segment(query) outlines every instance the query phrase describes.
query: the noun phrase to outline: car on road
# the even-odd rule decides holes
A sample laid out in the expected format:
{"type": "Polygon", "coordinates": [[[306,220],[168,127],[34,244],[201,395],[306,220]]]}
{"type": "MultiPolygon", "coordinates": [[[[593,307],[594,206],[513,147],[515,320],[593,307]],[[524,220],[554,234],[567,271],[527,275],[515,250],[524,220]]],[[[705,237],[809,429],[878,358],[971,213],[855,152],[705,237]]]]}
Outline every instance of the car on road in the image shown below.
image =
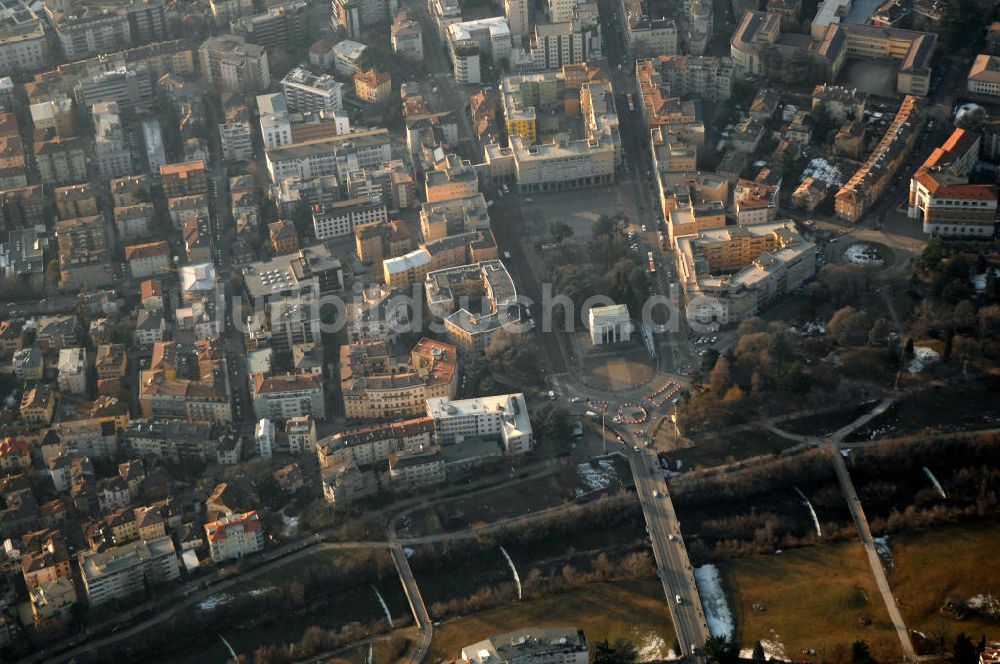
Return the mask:
{"type": "Polygon", "coordinates": [[[675,597],[676,604],[680,605],[684,604],[682,598],[678,593],[675,597]]]}
{"type": "Polygon", "coordinates": [[[654,498],[658,498],[660,495],[658,490],[654,490],[652,493],[652,494],[654,498]]]}
{"type": "Polygon", "coordinates": [[[676,536],[672,534],[668,534],[668,540],[670,541],[674,541],[676,540],[676,536]]]}

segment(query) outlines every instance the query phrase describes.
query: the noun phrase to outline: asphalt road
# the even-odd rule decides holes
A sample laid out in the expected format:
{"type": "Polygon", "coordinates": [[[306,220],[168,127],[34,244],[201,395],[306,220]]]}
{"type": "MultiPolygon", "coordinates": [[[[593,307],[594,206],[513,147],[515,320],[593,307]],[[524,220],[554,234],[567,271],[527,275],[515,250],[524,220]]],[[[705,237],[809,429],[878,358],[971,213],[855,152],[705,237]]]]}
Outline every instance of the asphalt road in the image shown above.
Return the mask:
{"type": "Polygon", "coordinates": [[[681,534],[680,524],[673,506],[655,451],[643,448],[639,448],[628,455],[634,479],[647,524],[660,580],[663,585],[679,645],[684,656],[697,657],[710,634],[688,555],[681,534]]]}

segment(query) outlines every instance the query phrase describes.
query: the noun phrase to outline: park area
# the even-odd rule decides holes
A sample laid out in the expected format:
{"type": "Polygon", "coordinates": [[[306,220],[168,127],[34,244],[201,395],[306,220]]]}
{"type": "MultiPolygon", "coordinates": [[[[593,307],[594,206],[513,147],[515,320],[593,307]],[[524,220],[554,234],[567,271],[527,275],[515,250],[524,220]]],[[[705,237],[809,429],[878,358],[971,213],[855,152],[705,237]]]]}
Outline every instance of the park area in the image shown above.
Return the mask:
{"type": "Polygon", "coordinates": [[[1000,640],[1000,614],[984,615],[990,598],[996,598],[995,611],[1000,611],[1000,580],[995,563],[1000,544],[1000,524],[983,522],[940,528],[933,532],[889,538],[892,563],[889,579],[894,592],[899,599],[901,611],[910,628],[922,632],[932,639],[944,635],[948,647],[958,633],[964,632],[977,642],[984,633],[988,641],[1000,640]]]}
{"type": "Polygon", "coordinates": [[[898,659],[900,648],[860,543],[849,542],[817,546],[770,555],[741,558],[720,565],[736,626],[735,640],[742,648],[752,648],[757,641],[764,642],[766,650],[784,659],[803,660],[815,653],[816,661],[837,660],[840,653],[849,653],[851,645],[856,640],[868,641],[877,660],[884,661],[898,659]]]}
{"type": "Polygon", "coordinates": [[[461,649],[487,637],[530,626],[574,626],[584,631],[589,643],[624,638],[634,642],[643,662],[666,657],[675,640],[661,585],[655,579],[609,583],[594,583],[579,589],[535,600],[516,602],[467,616],[449,619],[436,628],[427,661],[433,664],[442,660],[451,661],[460,657],[461,649]]]}

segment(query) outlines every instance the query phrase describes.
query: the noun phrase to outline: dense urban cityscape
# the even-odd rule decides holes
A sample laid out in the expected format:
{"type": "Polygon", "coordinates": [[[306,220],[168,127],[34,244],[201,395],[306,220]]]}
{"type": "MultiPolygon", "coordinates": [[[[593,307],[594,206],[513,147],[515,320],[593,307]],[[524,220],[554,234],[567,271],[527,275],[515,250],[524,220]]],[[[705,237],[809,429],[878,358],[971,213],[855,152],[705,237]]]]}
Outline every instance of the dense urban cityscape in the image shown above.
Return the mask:
{"type": "Polygon", "coordinates": [[[1000,6],[981,0],[0,0],[0,662],[27,664],[384,664],[586,664],[787,662],[1000,664],[1000,6]]]}

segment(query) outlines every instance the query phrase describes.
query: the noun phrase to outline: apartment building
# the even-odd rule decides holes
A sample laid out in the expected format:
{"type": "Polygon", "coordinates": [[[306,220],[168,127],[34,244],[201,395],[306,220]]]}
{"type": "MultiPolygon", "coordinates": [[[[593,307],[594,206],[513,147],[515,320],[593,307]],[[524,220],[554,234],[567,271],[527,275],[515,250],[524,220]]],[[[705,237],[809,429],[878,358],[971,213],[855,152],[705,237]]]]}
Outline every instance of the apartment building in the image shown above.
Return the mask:
{"type": "Polygon", "coordinates": [[[407,490],[439,484],[445,480],[445,461],[440,445],[434,445],[429,447],[395,452],[389,456],[389,475],[391,485],[395,488],[407,490]]]}
{"type": "Polygon", "coordinates": [[[58,579],[72,580],[71,562],[66,543],[60,530],[45,529],[23,534],[22,541],[21,571],[26,585],[29,589],[38,588],[58,579]]]}
{"type": "Polygon", "coordinates": [[[288,452],[294,455],[315,452],[317,445],[316,421],[309,415],[287,419],[285,426],[285,434],[287,441],[288,452]]]}
{"type": "Polygon", "coordinates": [[[111,267],[111,261],[103,217],[100,214],[72,219],[67,219],[56,222],[55,233],[58,246],[60,277],[60,289],[65,290],[73,290],[83,287],[95,289],[115,282],[111,267]]]}
{"type": "Polygon", "coordinates": [[[252,129],[249,122],[244,120],[238,120],[218,125],[223,157],[225,161],[250,161],[253,157],[252,129]]]}
{"type": "Polygon", "coordinates": [[[978,134],[957,127],[942,147],[936,148],[911,178],[908,211],[911,218],[920,219],[925,233],[934,237],[948,237],[992,239],[995,233],[997,213],[997,186],[992,184],[969,184],[969,175],[975,166],[980,152],[981,138],[978,134]]]}
{"type": "Polygon", "coordinates": [[[73,394],[86,394],[87,375],[86,352],[84,348],[64,348],[59,351],[58,366],[58,385],[61,392],[73,394]]]}
{"type": "Polygon", "coordinates": [[[131,150],[125,142],[125,138],[117,102],[103,102],[93,105],[91,112],[92,118],[95,130],[95,146],[94,153],[100,177],[105,180],[130,174],[132,169],[131,150]]]}
{"type": "Polygon", "coordinates": [[[487,229],[483,231],[474,231],[447,236],[438,240],[422,244],[418,249],[383,261],[383,276],[386,287],[395,290],[407,291],[415,284],[423,283],[428,272],[499,259],[496,243],[491,231],[487,229]]]}
{"type": "Polygon", "coordinates": [[[401,12],[393,23],[390,36],[392,49],[394,53],[411,60],[423,61],[423,49],[422,30],[419,22],[408,17],[401,12]]]}
{"type": "Polygon", "coordinates": [[[738,226],[745,226],[773,222],[776,216],[779,191],[779,187],[775,185],[770,185],[740,178],[734,189],[734,210],[738,226]]]}
{"type": "Polygon", "coordinates": [[[222,92],[254,92],[264,90],[270,86],[270,77],[267,50],[255,44],[251,44],[238,35],[224,34],[206,39],[199,48],[202,78],[222,92]]]}
{"type": "Polygon", "coordinates": [[[355,228],[364,224],[385,223],[389,220],[385,204],[380,200],[373,200],[370,196],[366,195],[315,207],[312,214],[313,229],[317,239],[323,240],[352,234],[355,228]]]}
{"type": "Polygon", "coordinates": [[[335,70],[340,74],[344,76],[352,76],[360,67],[361,58],[364,52],[367,47],[361,43],[347,38],[336,43],[332,48],[335,70]]]}
{"type": "Polygon", "coordinates": [[[75,61],[103,53],[112,53],[133,43],[127,8],[120,6],[101,6],[99,2],[91,5],[78,1],[71,1],[64,3],[56,3],[44,6],[47,16],[54,29],[57,40],[67,61],[75,61]]]}
{"type": "Polygon", "coordinates": [[[575,5],[573,15],[569,21],[536,25],[531,39],[529,56],[533,69],[538,70],[558,69],[566,65],[584,63],[602,57],[602,44],[601,33],[596,6],[594,2],[586,2],[575,5]]]}
{"type": "Polygon", "coordinates": [[[812,109],[815,110],[820,105],[824,105],[831,116],[838,124],[862,120],[864,116],[865,104],[864,99],[858,92],[856,88],[849,88],[824,83],[816,86],[812,94],[812,109]]]}
{"type": "Polygon", "coordinates": [[[677,238],[674,243],[677,253],[677,275],[684,289],[690,315],[703,324],[733,325],[758,314],[780,297],[792,292],[815,274],[815,245],[806,241],[798,234],[793,222],[784,221],[761,225],[719,228],[677,238]]]}
{"type": "Polygon", "coordinates": [[[343,108],[343,85],[328,74],[317,75],[302,67],[294,67],[281,81],[281,86],[287,105],[288,111],[294,113],[321,112],[319,111],[332,112],[343,108]]]}
{"type": "Polygon", "coordinates": [[[322,296],[341,291],[343,287],[343,270],[340,261],[336,259],[325,245],[320,244],[300,248],[297,253],[277,256],[270,260],[251,263],[244,268],[242,275],[245,299],[257,306],[273,301],[299,298],[306,300],[318,301],[322,296]]]}
{"type": "Polygon", "coordinates": [[[320,464],[323,469],[332,468],[343,464],[354,463],[367,466],[388,460],[392,454],[403,451],[430,447],[433,441],[434,427],[434,419],[424,416],[399,421],[349,428],[321,440],[316,447],[320,464]]]}
{"type": "MultiPolygon", "coordinates": [[[[196,359],[198,370],[197,378],[182,378],[177,376],[175,365],[167,359],[162,365],[156,361],[159,354],[164,354],[164,342],[158,342],[154,347],[153,361],[150,369],[140,372],[139,403],[143,417],[169,417],[187,420],[227,424],[232,421],[230,388],[224,359],[210,358],[211,351],[200,350],[196,359]]],[[[142,313],[155,314],[143,309],[142,313]]]]}
{"type": "Polygon", "coordinates": [[[677,97],[694,97],[711,101],[724,101],[731,96],[734,73],[734,67],[728,58],[686,55],[663,55],[653,58],[636,60],[636,76],[644,106],[654,111],[657,101],[651,98],[648,103],[645,98],[657,91],[662,98],[677,97]]]}
{"type": "Polygon", "coordinates": [[[336,176],[342,181],[346,180],[348,172],[362,168],[375,168],[392,159],[388,129],[380,128],[355,132],[345,135],[320,138],[290,144],[266,150],[265,154],[271,182],[275,184],[286,178],[293,177],[304,181],[319,177],[336,176]]]}
{"type": "Polygon", "coordinates": [[[340,352],[340,377],[345,416],[354,419],[385,419],[418,415],[423,411],[426,399],[438,396],[454,396],[457,389],[457,353],[454,346],[423,337],[411,350],[408,356],[399,354],[396,349],[383,342],[355,343],[342,346],[340,352]]]}
{"type": "Polygon", "coordinates": [[[98,103],[107,102],[115,102],[124,112],[138,112],[150,110],[154,104],[154,90],[152,77],[144,63],[124,63],[112,60],[100,64],[78,79],[74,87],[74,93],[79,105],[88,108],[98,103]]]}
{"type": "Polygon", "coordinates": [[[230,32],[241,36],[247,41],[267,49],[273,49],[291,43],[299,43],[309,37],[309,17],[307,13],[308,4],[303,0],[291,0],[267,6],[262,13],[238,16],[230,21],[230,32]]]}
{"type": "Polygon", "coordinates": [[[621,0],[621,15],[625,20],[626,45],[631,56],[636,57],[679,53],[679,31],[674,18],[665,14],[662,10],[657,11],[649,0],[621,0]]]}
{"type": "Polygon", "coordinates": [[[213,434],[212,425],[206,422],[151,417],[131,419],[122,434],[122,446],[133,454],[143,458],[150,457],[158,458],[172,463],[213,461],[218,440],[213,434]]]}
{"type": "Polygon", "coordinates": [[[43,183],[53,185],[87,180],[87,148],[85,142],[82,138],[74,136],[65,138],[56,136],[52,138],[41,140],[36,140],[34,145],[36,166],[38,170],[40,178],[43,183]]]}
{"type": "Polygon", "coordinates": [[[165,273],[171,271],[171,253],[169,243],[164,240],[153,242],[126,246],[124,253],[125,261],[130,273],[134,279],[143,279],[148,277],[165,273]]]}
{"type": "Polygon", "coordinates": [[[513,281],[502,262],[498,260],[494,260],[429,272],[425,280],[425,294],[431,314],[443,320],[447,338],[465,353],[483,353],[493,337],[508,324],[517,323],[520,319],[520,310],[513,281]],[[466,298],[479,300],[479,312],[475,313],[466,308],[467,302],[466,298]]]}
{"type": "Polygon", "coordinates": [[[356,253],[360,261],[367,264],[381,263],[384,259],[401,255],[411,250],[413,246],[412,238],[406,224],[400,220],[394,220],[387,222],[379,222],[359,225],[354,228],[355,245],[356,253]]]}
{"type": "Polygon", "coordinates": [[[512,47],[511,30],[506,18],[499,16],[495,17],[453,23],[447,26],[447,42],[455,79],[459,84],[470,84],[481,83],[481,74],[480,53],[489,53],[492,62],[499,63],[510,58],[512,47]]]}
{"type": "Polygon", "coordinates": [[[154,540],[134,542],[102,551],[86,551],[78,553],[78,561],[84,586],[89,602],[95,606],[117,599],[123,599],[144,592],[148,586],[172,582],[180,577],[180,562],[170,537],[162,537],[154,540]]]}
{"type": "Polygon", "coordinates": [[[121,344],[101,344],[97,347],[95,361],[95,368],[98,380],[115,379],[120,379],[125,377],[128,361],[125,346],[121,344]]]}
{"type": "Polygon", "coordinates": [[[262,374],[255,374],[252,379],[251,388],[251,396],[257,417],[275,420],[286,420],[297,417],[309,416],[316,420],[321,421],[326,419],[326,405],[322,377],[305,374],[281,374],[269,376],[262,374]]]}
{"type": "Polygon", "coordinates": [[[220,519],[205,524],[204,528],[212,560],[217,563],[240,558],[263,550],[265,540],[263,526],[256,511],[251,511],[246,513],[236,514],[230,513],[220,519]]]}
{"type": "Polygon", "coordinates": [[[278,147],[292,143],[291,123],[286,98],[283,93],[276,93],[256,96],[259,119],[259,125],[265,149],[278,147]]]}
{"type": "Polygon", "coordinates": [[[515,393],[470,399],[456,400],[440,397],[427,400],[426,409],[427,416],[433,418],[435,429],[435,442],[442,445],[460,444],[466,440],[476,439],[495,440],[501,443],[506,454],[515,455],[529,452],[533,447],[533,436],[527,408],[523,394],[515,393]]]}
{"type": "Polygon", "coordinates": [[[392,78],[389,72],[369,69],[355,72],[353,79],[355,87],[355,96],[361,101],[372,104],[384,103],[390,99],[392,91],[392,78]]]}
{"type": "Polygon", "coordinates": [[[479,193],[468,197],[421,204],[420,217],[421,238],[426,242],[432,242],[448,236],[472,231],[489,229],[490,223],[485,197],[479,193]]]}
{"type": "Polygon", "coordinates": [[[864,163],[840,189],[835,196],[835,210],[838,215],[850,221],[859,221],[890,184],[897,170],[910,153],[916,140],[921,121],[924,104],[920,98],[908,95],[903,100],[892,122],[883,137],[864,163]]]}
{"type": "Polygon", "coordinates": [[[48,44],[41,16],[24,0],[3,0],[0,4],[4,18],[0,21],[0,76],[43,69],[52,65],[54,59],[48,44]]]}
{"type": "Polygon", "coordinates": [[[990,96],[1000,96],[1000,57],[988,54],[978,54],[975,59],[967,75],[967,88],[969,92],[990,96]]]}
{"type": "Polygon", "coordinates": [[[447,200],[463,198],[474,196],[479,190],[479,183],[477,174],[470,161],[462,159],[453,153],[449,153],[430,171],[425,174],[425,198],[428,203],[434,203],[447,200]]]}
{"type": "Polygon", "coordinates": [[[207,188],[206,163],[201,159],[179,163],[166,164],[159,167],[159,171],[165,197],[170,198],[206,194],[207,188]]]}
{"type": "Polygon", "coordinates": [[[362,470],[354,461],[325,467],[321,472],[322,487],[324,498],[333,507],[339,507],[348,505],[357,500],[374,495],[378,492],[379,484],[376,472],[370,468],[362,470]]]}

